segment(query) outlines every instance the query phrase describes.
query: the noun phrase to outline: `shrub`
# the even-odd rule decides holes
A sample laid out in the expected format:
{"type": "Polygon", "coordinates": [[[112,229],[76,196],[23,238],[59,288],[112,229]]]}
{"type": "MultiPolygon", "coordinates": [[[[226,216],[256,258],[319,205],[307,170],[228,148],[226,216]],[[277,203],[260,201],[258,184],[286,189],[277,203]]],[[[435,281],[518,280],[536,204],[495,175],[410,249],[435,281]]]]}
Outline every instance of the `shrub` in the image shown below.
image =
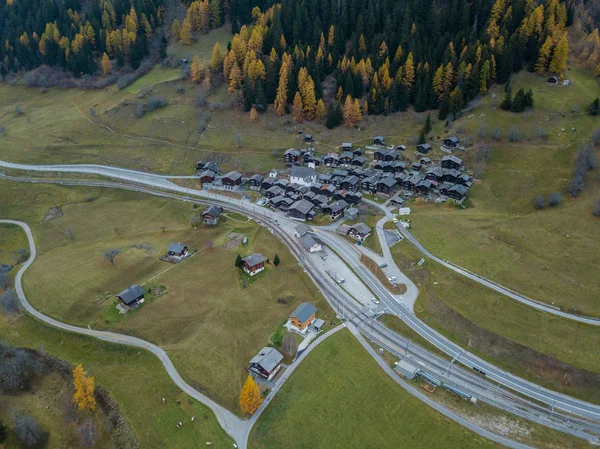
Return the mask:
{"type": "Polygon", "coordinates": [[[544,208],[545,203],[543,195],[537,195],[533,200],[533,204],[535,208],[539,210],[544,208]]]}
{"type": "Polygon", "coordinates": [[[145,113],[145,106],[143,103],[139,103],[137,106],[136,111],[136,118],[138,119],[142,118],[145,113]]]}
{"type": "Polygon", "coordinates": [[[600,128],[597,128],[592,134],[591,138],[591,142],[593,145],[597,145],[600,144],[600,128]]]}
{"type": "Polygon", "coordinates": [[[591,104],[588,109],[588,114],[594,116],[600,115],[600,98],[596,98],[591,104]]]}
{"type": "Polygon", "coordinates": [[[536,138],[538,138],[540,140],[547,140],[548,136],[548,134],[546,130],[540,127],[536,128],[536,138]]]}
{"type": "Polygon", "coordinates": [[[521,130],[517,127],[513,125],[509,130],[507,134],[508,140],[511,142],[517,142],[522,140],[523,135],[521,130]]]}
{"type": "Polygon", "coordinates": [[[559,204],[561,202],[562,196],[560,192],[552,192],[548,197],[548,205],[551,206],[555,206],[559,204]]]}
{"type": "Polygon", "coordinates": [[[13,289],[7,289],[0,297],[0,308],[5,316],[13,316],[19,313],[21,309],[16,295],[13,289]]]}
{"type": "Polygon", "coordinates": [[[21,411],[13,412],[13,430],[25,448],[44,447],[49,435],[42,428],[32,416],[21,411]]]}
{"type": "Polygon", "coordinates": [[[162,108],[166,106],[167,106],[167,102],[164,96],[152,96],[148,98],[148,107],[150,111],[154,111],[156,109],[162,108]]]}
{"type": "Polygon", "coordinates": [[[5,127],[1,126],[0,127],[0,135],[5,136],[7,135],[7,131],[5,127]]]}
{"type": "Polygon", "coordinates": [[[596,200],[593,210],[593,215],[597,217],[600,217],[600,198],[596,200]]]}
{"type": "Polygon", "coordinates": [[[501,140],[502,136],[502,129],[498,127],[496,127],[492,132],[492,138],[496,141],[497,141],[501,140]]]}
{"type": "Polygon", "coordinates": [[[477,133],[478,137],[483,138],[487,138],[489,133],[487,125],[483,124],[485,125],[481,125],[477,133]]]}
{"type": "Polygon", "coordinates": [[[122,76],[117,80],[117,86],[119,90],[123,89],[132,83],[135,79],[135,78],[134,74],[126,74],[122,76]]]}
{"type": "Polygon", "coordinates": [[[583,188],[585,184],[584,178],[582,174],[578,173],[576,173],[571,181],[568,186],[567,191],[569,195],[573,197],[577,197],[583,188]]]}

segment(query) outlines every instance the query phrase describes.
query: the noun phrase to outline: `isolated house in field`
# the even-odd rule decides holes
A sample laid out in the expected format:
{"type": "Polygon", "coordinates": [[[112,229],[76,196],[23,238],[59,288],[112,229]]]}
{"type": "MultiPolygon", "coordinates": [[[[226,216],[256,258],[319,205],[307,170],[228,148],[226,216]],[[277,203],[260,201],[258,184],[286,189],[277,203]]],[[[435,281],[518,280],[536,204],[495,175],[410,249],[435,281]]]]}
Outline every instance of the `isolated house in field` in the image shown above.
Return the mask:
{"type": "Polygon", "coordinates": [[[380,136],[377,136],[373,137],[373,144],[376,145],[383,145],[385,144],[384,137],[380,136]]]}
{"type": "Polygon", "coordinates": [[[458,170],[462,167],[463,163],[462,159],[452,155],[447,155],[449,156],[444,156],[441,161],[441,167],[444,169],[451,169],[458,170]]]}
{"type": "Polygon", "coordinates": [[[460,144],[460,138],[459,140],[456,136],[452,136],[450,137],[446,137],[443,142],[444,146],[448,148],[457,148],[460,144]]]}
{"type": "Polygon", "coordinates": [[[176,257],[180,258],[185,257],[189,254],[188,251],[188,247],[180,243],[174,243],[170,244],[167,251],[167,255],[172,257],[176,257]]]}
{"type": "Polygon", "coordinates": [[[125,290],[116,295],[119,301],[127,310],[131,310],[135,309],[142,303],[144,299],[145,291],[141,286],[137,285],[132,285],[125,290]]]}
{"type": "Polygon", "coordinates": [[[322,250],[322,245],[320,241],[311,233],[306,233],[300,237],[300,243],[306,251],[311,252],[309,253],[317,252],[322,250]]]}
{"type": "Polygon", "coordinates": [[[224,175],[221,180],[223,185],[225,189],[232,190],[242,184],[242,174],[236,171],[232,171],[224,175]]]}
{"type": "Polygon", "coordinates": [[[217,224],[221,215],[223,211],[222,207],[216,206],[211,206],[203,212],[202,215],[203,222],[206,224],[213,225],[213,226],[217,224]]]}
{"type": "Polygon", "coordinates": [[[431,149],[431,145],[427,143],[423,144],[421,144],[417,145],[417,151],[422,154],[427,154],[431,149]]]}
{"type": "Polygon", "coordinates": [[[369,236],[371,232],[371,228],[364,223],[357,223],[349,227],[348,234],[351,237],[361,242],[365,240],[369,236]]]}
{"type": "Polygon", "coordinates": [[[292,326],[301,332],[305,332],[309,325],[314,321],[317,310],[315,306],[308,302],[304,302],[290,314],[289,319],[292,326]]]}
{"type": "Polygon", "coordinates": [[[276,375],[280,368],[284,356],[274,348],[270,347],[264,347],[259,353],[250,360],[249,371],[254,373],[268,380],[270,380],[276,375]]]}
{"type": "Polygon", "coordinates": [[[256,253],[242,259],[243,267],[244,271],[251,276],[252,276],[264,270],[264,265],[266,260],[260,253],[256,253]]]}

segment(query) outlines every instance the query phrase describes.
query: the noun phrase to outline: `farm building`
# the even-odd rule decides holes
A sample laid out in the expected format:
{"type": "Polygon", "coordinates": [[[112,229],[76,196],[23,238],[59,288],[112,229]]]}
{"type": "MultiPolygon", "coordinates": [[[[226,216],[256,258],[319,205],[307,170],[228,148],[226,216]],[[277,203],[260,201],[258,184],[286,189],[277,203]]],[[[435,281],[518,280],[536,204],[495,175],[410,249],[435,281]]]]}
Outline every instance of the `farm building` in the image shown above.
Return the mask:
{"type": "Polygon", "coordinates": [[[349,236],[361,242],[365,240],[369,236],[371,232],[371,228],[364,223],[357,223],[351,226],[350,225],[348,232],[348,236],[349,236]]]}
{"type": "Polygon", "coordinates": [[[221,179],[221,181],[225,189],[232,190],[236,187],[240,186],[242,183],[242,174],[236,171],[232,171],[224,175],[221,179]]]}
{"type": "Polygon", "coordinates": [[[419,153],[426,154],[431,150],[431,145],[427,143],[423,144],[421,144],[417,145],[417,150],[419,153]]]}
{"type": "Polygon", "coordinates": [[[270,347],[264,347],[259,353],[250,360],[249,371],[254,373],[270,381],[278,372],[281,366],[281,362],[283,359],[283,355],[274,348],[270,347]]]}
{"type": "Polygon", "coordinates": [[[457,148],[460,144],[460,138],[459,140],[456,136],[452,136],[450,137],[444,138],[444,146],[448,148],[457,148]]]}
{"type": "Polygon", "coordinates": [[[462,167],[463,163],[462,159],[452,155],[447,155],[442,158],[441,163],[441,167],[444,169],[453,169],[458,170],[462,167]]]}
{"type": "Polygon", "coordinates": [[[145,290],[141,286],[137,285],[132,285],[125,290],[116,295],[122,305],[128,310],[132,310],[137,308],[144,300],[145,290]]]}
{"type": "Polygon", "coordinates": [[[202,215],[203,223],[211,225],[215,225],[218,223],[221,213],[222,215],[223,209],[218,206],[211,206],[203,212],[202,215]]]}

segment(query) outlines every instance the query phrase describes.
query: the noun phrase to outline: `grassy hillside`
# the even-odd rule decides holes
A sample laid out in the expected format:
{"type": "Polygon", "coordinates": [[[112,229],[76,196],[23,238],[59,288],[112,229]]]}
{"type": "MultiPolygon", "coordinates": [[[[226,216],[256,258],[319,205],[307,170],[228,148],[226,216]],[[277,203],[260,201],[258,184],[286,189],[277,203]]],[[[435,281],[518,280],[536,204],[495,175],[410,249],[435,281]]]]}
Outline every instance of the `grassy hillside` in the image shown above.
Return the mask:
{"type": "MultiPolygon", "coordinates": [[[[59,331],[24,315],[17,319],[8,320],[0,315],[0,338],[11,346],[37,348],[41,345],[48,353],[66,360],[72,364],[82,363],[89,375],[95,376],[96,382],[106,388],[118,403],[125,417],[133,428],[140,447],[147,448],[179,447],[184,448],[198,447],[199,442],[212,441],[218,447],[231,447],[232,441],[223,431],[211,411],[199,402],[192,400],[174,385],[157,358],[149,353],[136,349],[110,344],[97,340],[59,331]],[[175,428],[179,421],[185,423],[182,429],[175,428]],[[191,416],[197,416],[192,423],[191,416]],[[166,398],[166,405],[161,399],[166,398]]],[[[64,424],[62,420],[47,421],[47,429],[53,435],[60,433],[64,424]]],[[[37,406],[35,400],[32,406],[37,406]]]]}
{"type": "Polygon", "coordinates": [[[270,232],[241,216],[223,217],[218,226],[192,229],[189,224],[190,218],[200,213],[202,208],[194,209],[190,204],[121,191],[88,189],[68,189],[49,186],[19,185],[20,189],[13,189],[17,185],[4,182],[9,188],[1,201],[6,211],[2,216],[22,218],[31,224],[38,248],[38,258],[24,276],[24,289],[32,305],[46,314],[73,324],[103,328],[138,336],[158,344],[167,351],[186,380],[234,411],[238,410],[238,394],[246,375],[247,362],[258,350],[269,342],[269,337],[297,305],[308,300],[318,307],[320,317],[328,320],[334,317],[324,299],[287,250],[270,232]],[[244,288],[234,262],[238,252],[242,257],[258,251],[272,260],[277,253],[282,261],[278,267],[269,267],[244,288]],[[164,296],[148,295],[146,303],[137,310],[126,315],[118,314],[115,307],[117,293],[137,282],[146,288],[159,287],[165,290],[164,296]],[[176,266],[159,260],[171,242],[181,242],[200,252],[176,266]],[[227,250],[221,247],[229,241],[228,234],[233,231],[246,235],[249,245],[227,250]],[[50,221],[40,220],[51,205],[62,205],[63,216],[50,221]],[[122,251],[113,266],[103,258],[104,250],[115,247],[122,251]],[[39,203],[23,216],[19,211],[22,205],[39,203]],[[73,240],[68,233],[70,227],[73,232],[73,240]],[[11,194],[22,195],[11,199],[11,194]],[[205,247],[211,241],[212,248],[205,247]]]}
{"type": "MultiPolygon", "coordinates": [[[[572,70],[566,76],[573,81],[569,87],[548,86],[541,77],[526,73],[513,77],[513,93],[518,87],[533,88],[535,105],[529,116],[492,109],[493,99],[488,97],[468,115],[453,123],[453,130],[469,134],[477,143],[474,150],[464,154],[468,168],[476,165],[477,153],[486,144],[491,146],[491,157],[481,179],[472,188],[469,195],[474,208],[465,210],[428,206],[413,208],[413,234],[432,252],[535,299],[559,306],[565,311],[600,316],[600,305],[597,300],[600,281],[597,273],[600,268],[600,256],[594,248],[600,236],[599,221],[591,213],[592,204],[600,195],[600,179],[596,170],[588,175],[584,192],[576,199],[566,196],[565,192],[579,145],[588,141],[593,129],[600,126],[598,121],[584,112],[591,99],[600,95],[600,88],[595,80],[580,70],[572,70]],[[477,138],[473,133],[486,126],[490,132],[497,126],[506,131],[513,125],[529,135],[529,139],[514,143],[477,138]],[[546,196],[553,192],[563,192],[561,205],[536,211],[531,202],[538,193],[546,196]],[[549,134],[547,140],[535,139],[535,132],[539,126],[549,134]]],[[[495,89],[498,98],[504,93],[495,89]]]]}

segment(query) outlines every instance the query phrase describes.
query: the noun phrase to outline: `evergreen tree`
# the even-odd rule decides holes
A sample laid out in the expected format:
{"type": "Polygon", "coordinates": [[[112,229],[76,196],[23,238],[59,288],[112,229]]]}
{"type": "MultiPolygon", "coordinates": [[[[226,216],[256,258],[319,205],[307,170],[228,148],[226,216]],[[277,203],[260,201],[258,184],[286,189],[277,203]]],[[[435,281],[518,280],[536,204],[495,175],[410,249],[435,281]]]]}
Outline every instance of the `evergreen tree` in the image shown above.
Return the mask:
{"type": "Polygon", "coordinates": [[[414,106],[414,110],[417,112],[422,112],[426,110],[427,109],[428,101],[427,88],[421,85],[418,89],[416,97],[414,106]]]}
{"type": "Polygon", "coordinates": [[[241,268],[243,262],[241,256],[238,254],[235,260],[234,265],[237,268],[241,268]]]}
{"type": "Polygon", "coordinates": [[[522,88],[517,91],[512,101],[511,111],[514,112],[523,112],[526,106],[525,95],[524,91],[522,88]]]}
{"type": "Polygon", "coordinates": [[[325,126],[329,129],[332,129],[338,126],[342,123],[343,119],[343,115],[340,106],[338,102],[335,107],[333,103],[330,103],[327,113],[325,126]]]}
{"type": "Polygon", "coordinates": [[[4,423],[4,422],[0,420],[0,444],[3,444],[6,440],[8,435],[7,434],[7,427],[4,423]]]}
{"type": "Polygon", "coordinates": [[[280,261],[278,254],[276,254],[273,260],[273,264],[277,267],[278,265],[279,267],[280,261]]]}
{"type": "Polygon", "coordinates": [[[524,100],[525,108],[533,108],[534,101],[533,100],[533,94],[532,89],[529,89],[525,94],[524,100]]]}
{"type": "Polygon", "coordinates": [[[450,112],[450,101],[449,96],[448,94],[444,94],[441,99],[440,102],[438,112],[438,119],[441,120],[446,120],[447,117],[450,112]]]}
{"type": "Polygon", "coordinates": [[[255,94],[254,105],[257,111],[262,113],[266,111],[268,106],[267,98],[266,97],[265,90],[263,87],[263,83],[259,80],[256,84],[255,90],[255,94]]]}
{"type": "Polygon", "coordinates": [[[428,114],[424,125],[423,132],[425,135],[429,133],[432,129],[432,127],[431,116],[429,112],[428,114]]]}
{"type": "Polygon", "coordinates": [[[418,143],[419,145],[422,144],[426,143],[426,137],[424,131],[425,130],[422,130],[419,136],[418,143]]]}
{"type": "Polygon", "coordinates": [[[503,111],[504,110],[510,111],[512,108],[512,102],[511,93],[510,89],[506,91],[506,92],[504,100],[501,102],[500,107],[503,111]]]}
{"type": "Polygon", "coordinates": [[[592,116],[596,116],[600,115],[600,98],[596,98],[591,104],[588,109],[588,114],[592,116]]]}

